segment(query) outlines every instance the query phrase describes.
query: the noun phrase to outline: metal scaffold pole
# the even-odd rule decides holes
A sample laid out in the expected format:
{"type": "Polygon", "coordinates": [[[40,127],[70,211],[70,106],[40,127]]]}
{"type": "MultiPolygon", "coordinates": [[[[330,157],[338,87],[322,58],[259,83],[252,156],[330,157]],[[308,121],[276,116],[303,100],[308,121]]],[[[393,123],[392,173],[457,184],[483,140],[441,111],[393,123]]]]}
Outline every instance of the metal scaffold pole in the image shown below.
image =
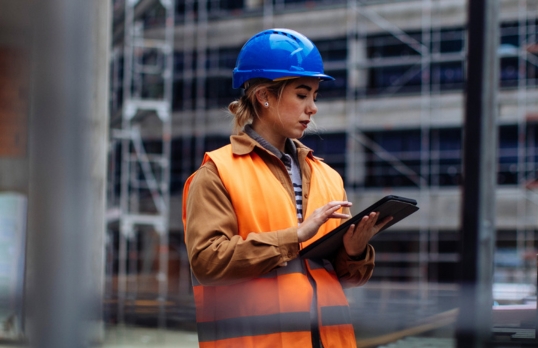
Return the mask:
{"type": "MultiPolygon", "coordinates": [[[[170,178],[172,102],[175,11],[175,0],[158,0],[152,1],[126,0],[124,4],[123,75],[123,96],[121,114],[121,128],[112,129],[113,139],[121,144],[119,160],[121,162],[119,206],[114,207],[115,201],[109,199],[109,210],[116,213],[109,214],[109,224],[115,223],[119,224],[119,231],[117,307],[119,323],[125,324],[128,309],[136,309],[138,298],[155,295],[147,286],[141,286],[139,275],[139,248],[155,248],[158,252],[156,278],[157,286],[158,324],[160,328],[166,327],[166,302],[168,295],[168,267],[170,178]],[[149,38],[137,8],[143,1],[145,6],[151,5],[163,7],[162,25],[156,34],[149,38]],[[149,140],[159,144],[147,150],[144,124],[151,124],[149,140]],[[144,238],[147,233],[157,234],[158,245],[140,243],[139,239],[152,242],[153,238],[144,238]]],[[[152,260],[144,260],[145,271],[151,268],[152,260]]],[[[112,179],[110,191],[112,195],[117,184],[112,179]]],[[[142,254],[152,256],[154,253],[147,250],[142,254]]],[[[112,155],[116,154],[116,147],[111,147],[112,155]]]]}
{"type": "Polygon", "coordinates": [[[458,347],[487,347],[491,336],[491,314],[493,302],[492,288],[493,278],[493,257],[496,237],[495,208],[497,130],[497,112],[498,60],[497,56],[498,38],[498,0],[476,0],[468,2],[468,59],[463,150],[463,183],[460,238],[461,242],[461,302],[456,335],[458,347]]]}

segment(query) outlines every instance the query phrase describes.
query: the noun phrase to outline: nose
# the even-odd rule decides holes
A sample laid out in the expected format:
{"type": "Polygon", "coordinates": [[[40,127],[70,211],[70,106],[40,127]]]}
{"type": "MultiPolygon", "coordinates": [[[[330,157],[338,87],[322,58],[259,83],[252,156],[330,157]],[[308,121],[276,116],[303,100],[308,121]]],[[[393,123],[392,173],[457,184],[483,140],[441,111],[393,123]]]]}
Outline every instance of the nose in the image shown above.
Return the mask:
{"type": "Polygon", "coordinates": [[[306,112],[309,116],[312,116],[316,114],[318,110],[317,106],[314,100],[310,100],[312,101],[307,105],[306,112]]]}

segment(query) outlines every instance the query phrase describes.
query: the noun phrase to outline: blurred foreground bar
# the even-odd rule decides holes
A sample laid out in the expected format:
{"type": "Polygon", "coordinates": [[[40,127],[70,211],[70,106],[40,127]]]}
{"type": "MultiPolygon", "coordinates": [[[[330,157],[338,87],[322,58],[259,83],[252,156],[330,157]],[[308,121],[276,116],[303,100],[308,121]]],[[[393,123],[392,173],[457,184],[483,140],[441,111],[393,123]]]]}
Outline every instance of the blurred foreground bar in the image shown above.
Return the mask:
{"type": "Polygon", "coordinates": [[[104,260],[104,210],[107,133],[108,52],[110,19],[109,12],[110,0],[86,1],[50,0],[32,2],[29,13],[33,14],[32,80],[31,107],[29,127],[29,154],[30,160],[29,189],[28,253],[26,319],[27,328],[26,333],[32,347],[71,348],[87,346],[88,342],[102,339],[101,314],[104,260]]]}
{"type": "Polygon", "coordinates": [[[495,225],[495,189],[496,185],[497,111],[498,58],[496,53],[498,45],[498,11],[499,5],[497,0],[469,0],[467,4],[468,8],[468,65],[465,109],[463,171],[464,176],[461,221],[461,300],[457,332],[457,346],[463,348],[489,346],[491,338],[492,312],[493,259],[496,235],[495,225]]]}

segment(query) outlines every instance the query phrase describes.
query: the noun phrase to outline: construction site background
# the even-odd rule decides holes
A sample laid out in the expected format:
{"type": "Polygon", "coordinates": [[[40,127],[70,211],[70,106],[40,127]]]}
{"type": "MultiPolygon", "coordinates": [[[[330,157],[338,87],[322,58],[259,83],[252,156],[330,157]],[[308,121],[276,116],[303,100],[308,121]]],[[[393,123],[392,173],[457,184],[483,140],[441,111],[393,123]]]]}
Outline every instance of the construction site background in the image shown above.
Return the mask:
{"type": "MultiPolygon", "coordinates": [[[[255,33],[270,27],[292,28],[311,38],[323,56],[326,73],[337,79],[321,85],[315,131],[300,139],[341,174],[356,213],[388,193],[417,199],[420,211],[374,239],[377,269],[368,285],[347,291],[359,345],[363,347],[450,347],[454,346],[461,292],[459,280],[464,256],[462,241],[462,188],[468,46],[468,2],[463,0],[99,0],[79,4],[68,0],[0,0],[0,323],[0,339],[7,345],[25,345],[29,335],[41,340],[36,346],[73,348],[85,342],[106,347],[170,346],[197,347],[195,313],[181,218],[182,184],[200,164],[204,153],[227,143],[232,123],[224,108],[241,93],[231,88],[231,72],[242,44],[255,33]]],[[[536,337],[536,272],[538,199],[536,173],[538,154],[538,2],[531,0],[498,0],[498,45],[491,59],[499,61],[496,87],[495,212],[495,253],[486,261],[492,264],[492,337],[521,342],[536,337]]]]}

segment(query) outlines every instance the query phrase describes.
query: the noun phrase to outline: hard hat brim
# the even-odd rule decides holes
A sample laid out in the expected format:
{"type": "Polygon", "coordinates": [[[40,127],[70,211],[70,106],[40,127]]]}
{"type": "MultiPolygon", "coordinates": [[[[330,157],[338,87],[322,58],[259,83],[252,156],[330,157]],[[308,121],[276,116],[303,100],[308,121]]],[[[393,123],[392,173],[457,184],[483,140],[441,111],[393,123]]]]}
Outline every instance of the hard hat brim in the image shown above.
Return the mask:
{"type": "MultiPolygon", "coordinates": [[[[323,81],[327,81],[336,80],[331,76],[316,72],[310,72],[306,71],[302,72],[295,72],[291,75],[289,71],[273,70],[263,70],[263,77],[269,79],[273,81],[279,81],[284,80],[304,77],[308,77],[317,78],[323,81]]],[[[253,78],[259,78],[260,72],[258,71],[254,73],[251,70],[243,71],[235,69],[233,75],[233,79],[232,84],[234,89],[243,88],[244,84],[249,80],[253,78]]]]}

